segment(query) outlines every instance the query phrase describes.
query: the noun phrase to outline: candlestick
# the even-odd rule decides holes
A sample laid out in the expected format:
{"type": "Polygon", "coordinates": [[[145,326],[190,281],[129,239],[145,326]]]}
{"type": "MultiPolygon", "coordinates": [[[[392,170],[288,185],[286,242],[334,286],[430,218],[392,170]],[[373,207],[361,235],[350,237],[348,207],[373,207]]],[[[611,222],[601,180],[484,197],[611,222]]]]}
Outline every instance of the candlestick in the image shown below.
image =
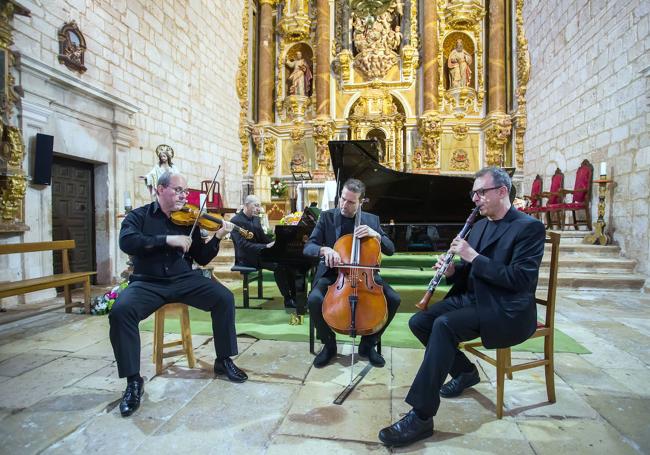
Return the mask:
{"type": "MultiPolygon", "coordinates": [[[[594,229],[594,233],[584,236],[583,243],[606,245],[611,242],[610,236],[606,233],[605,228],[606,224],[604,219],[605,213],[605,206],[607,190],[607,185],[613,181],[607,180],[605,175],[601,175],[601,179],[593,181],[598,184],[598,219],[595,224],[594,229]]],[[[606,167],[603,172],[604,162],[601,165],[601,174],[606,171],[606,167]]]]}

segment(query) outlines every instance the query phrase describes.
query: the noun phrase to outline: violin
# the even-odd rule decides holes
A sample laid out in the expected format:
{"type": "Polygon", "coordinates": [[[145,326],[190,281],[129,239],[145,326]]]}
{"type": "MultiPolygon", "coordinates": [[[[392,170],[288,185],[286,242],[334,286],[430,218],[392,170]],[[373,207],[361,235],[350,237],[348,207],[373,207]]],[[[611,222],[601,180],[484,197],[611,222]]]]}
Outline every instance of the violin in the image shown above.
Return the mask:
{"type": "MultiPolygon", "coordinates": [[[[339,274],[335,282],[329,286],[323,302],[322,310],[325,321],[335,332],[348,335],[354,338],[357,334],[364,335],[370,335],[379,331],[385,324],[388,318],[387,303],[383,290],[383,286],[378,284],[374,280],[374,270],[379,269],[381,258],[381,245],[379,239],[372,237],[357,238],[352,234],[347,234],[340,237],[332,248],[340,255],[342,263],[338,265],[339,274]]],[[[355,230],[360,224],[360,206],[355,218],[355,230]]]]}
{"type": "MultiPolygon", "coordinates": [[[[200,211],[199,208],[191,204],[185,204],[185,206],[179,210],[171,213],[171,220],[174,224],[184,226],[192,226],[197,222],[200,228],[210,231],[215,231],[221,228],[223,221],[222,219],[200,211]]],[[[255,237],[253,233],[238,226],[233,224],[235,230],[241,234],[245,238],[249,240],[255,237]]]]}

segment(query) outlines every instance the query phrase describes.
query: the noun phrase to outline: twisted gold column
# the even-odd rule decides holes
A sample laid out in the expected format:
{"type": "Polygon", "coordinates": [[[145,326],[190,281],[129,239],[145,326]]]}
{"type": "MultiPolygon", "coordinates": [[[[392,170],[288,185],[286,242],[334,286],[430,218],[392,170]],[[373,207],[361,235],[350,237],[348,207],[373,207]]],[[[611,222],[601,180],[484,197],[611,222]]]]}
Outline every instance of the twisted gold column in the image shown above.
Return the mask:
{"type": "Polygon", "coordinates": [[[439,45],[438,40],[438,21],[437,6],[435,1],[423,1],[423,25],[422,48],[424,65],[423,72],[423,84],[424,112],[435,111],[438,109],[438,102],[439,94],[438,90],[439,70],[438,50],[439,45]]]}
{"type": "Polygon", "coordinates": [[[313,134],[316,146],[316,153],[318,170],[324,171],[329,168],[328,148],[327,143],[331,139],[334,129],[334,125],[330,118],[330,32],[330,12],[328,0],[316,0],[317,13],[316,34],[316,61],[315,80],[316,102],[316,113],[317,117],[313,125],[313,134]]]}

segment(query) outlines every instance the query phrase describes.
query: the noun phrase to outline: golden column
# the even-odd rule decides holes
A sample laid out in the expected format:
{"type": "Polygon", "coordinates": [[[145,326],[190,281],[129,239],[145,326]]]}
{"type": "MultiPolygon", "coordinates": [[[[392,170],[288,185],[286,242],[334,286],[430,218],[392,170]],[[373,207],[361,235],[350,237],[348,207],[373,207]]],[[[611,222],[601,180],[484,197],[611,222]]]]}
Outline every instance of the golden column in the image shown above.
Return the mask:
{"type": "Polygon", "coordinates": [[[313,123],[313,134],[316,145],[317,166],[319,170],[327,170],[329,165],[327,142],[331,139],[334,129],[334,125],[330,117],[330,28],[330,13],[329,0],[316,0],[316,7],[316,60],[315,71],[316,111],[317,117],[313,123]]]}
{"type": "Polygon", "coordinates": [[[503,149],[510,136],[512,124],[510,117],[506,113],[505,57],[505,0],[490,1],[489,8],[489,39],[488,62],[488,114],[484,123],[487,149],[486,158],[486,164],[494,166],[500,166],[504,164],[504,158],[503,149]]]}
{"type": "Polygon", "coordinates": [[[273,56],[275,47],[273,21],[273,8],[277,0],[260,0],[260,15],[259,60],[259,88],[258,101],[259,123],[262,124],[273,123],[274,119],[273,106],[274,74],[274,60],[273,56]]]}
{"type": "Polygon", "coordinates": [[[439,142],[442,130],[438,107],[439,94],[438,87],[439,83],[438,36],[438,22],[437,1],[427,0],[423,2],[423,25],[422,48],[424,65],[423,72],[423,105],[424,111],[418,122],[418,129],[424,150],[423,167],[428,168],[439,168],[438,157],[439,142]]]}

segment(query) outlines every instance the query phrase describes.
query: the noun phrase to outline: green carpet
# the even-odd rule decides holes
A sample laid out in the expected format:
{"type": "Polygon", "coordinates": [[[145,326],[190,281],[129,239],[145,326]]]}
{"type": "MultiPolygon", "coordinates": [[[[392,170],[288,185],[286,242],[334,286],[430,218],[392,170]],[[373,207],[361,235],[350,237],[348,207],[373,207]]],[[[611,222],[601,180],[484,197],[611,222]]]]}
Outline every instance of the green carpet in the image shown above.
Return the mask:
{"type": "MultiPolygon", "coordinates": [[[[271,299],[265,300],[251,300],[251,306],[263,309],[248,309],[236,308],[236,326],[238,335],[247,335],[260,339],[307,342],[309,338],[309,316],[305,317],[303,325],[293,326],[289,324],[289,315],[283,310],[283,302],[275,284],[268,279],[265,272],[264,295],[271,299]]],[[[427,272],[429,277],[423,286],[403,285],[393,286],[402,298],[402,303],[393,321],[382,337],[382,345],[387,346],[414,348],[422,348],[422,344],[412,335],[407,322],[415,310],[414,304],[423,296],[423,290],[431,276],[431,272],[427,272]]],[[[212,335],[210,314],[190,307],[191,328],[193,334],[212,335]]],[[[571,337],[556,329],[555,334],[555,352],[564,352],[586,354],[590,352],[571,337]]],[[[513,348],[514,351],[543,352],[543,338],[531,339],[513,348]]],[[[179,319],[171,317],[165,323],[165,332],[180,333],[179,319]]],[[[449,286],[440,286],[436,291],[432,301],[439,301],[448,290],[449,286]]],[[[238,307],[242,307],[241,286],[232,289],[238,307]]],[[[153,331],[153,316],[140,324],[142,330],[153,331]]],[[[349,342],[351,338],[341,335],[337,335],[339,342],[349,342]]],[[[251,293],[255,291],[257,287],[251,286],[251,293]]],[[[386,273],[382,269],[382,276],[386,277],[386,273]]]]}

